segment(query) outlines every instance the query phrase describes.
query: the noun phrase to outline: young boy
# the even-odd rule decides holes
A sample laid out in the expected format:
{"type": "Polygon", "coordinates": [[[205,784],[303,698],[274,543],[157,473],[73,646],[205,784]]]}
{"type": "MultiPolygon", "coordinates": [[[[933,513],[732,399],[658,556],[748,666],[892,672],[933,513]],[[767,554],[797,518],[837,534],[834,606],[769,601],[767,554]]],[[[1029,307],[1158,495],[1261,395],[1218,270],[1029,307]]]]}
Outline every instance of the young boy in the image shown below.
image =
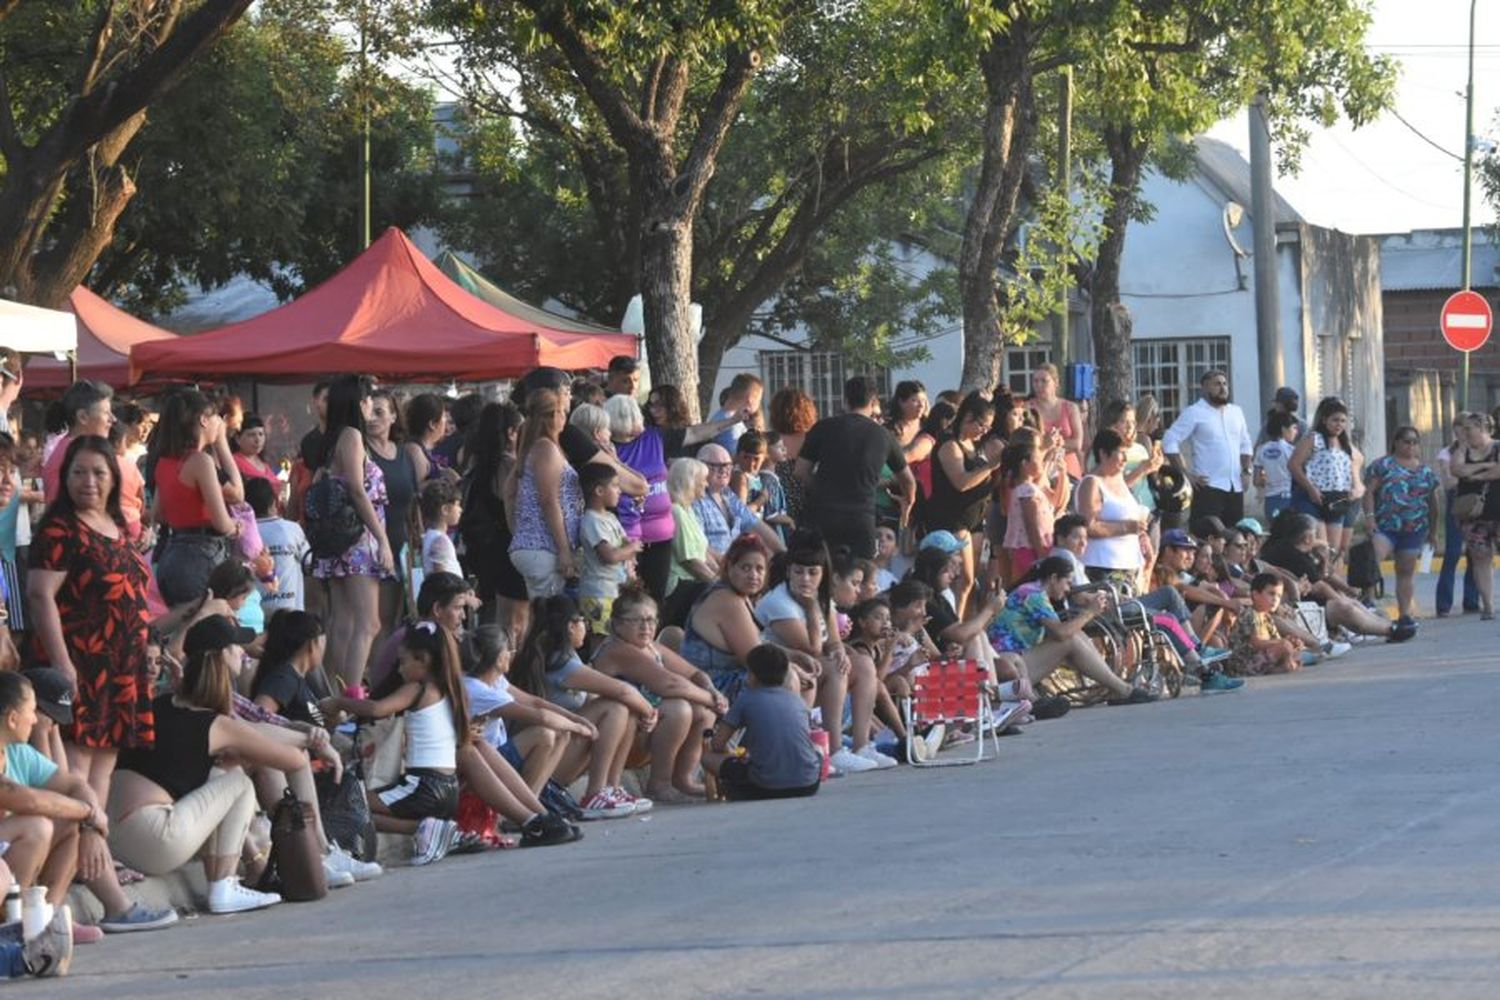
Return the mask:
{"type": "Polygon", "coordinates": [[[462,516],[462,505],[457,485],[444,476],[424,483],[420,491],[419,508],[425,529],[422,538],[422,566],[424,575],[437,572],[442,572],[462,576],[463,572],[450,534],[457,526],[462,516]]]}
{"type": "Polygon", "coordinates": [[[1240,613],[1229,635],[1230,655],[1221,665],[1230,676],[1248,676],[1296,671],[1301,665],[1301,643],[1294,638],[1282,638],[1273,614],[1281,602],[1283,587],[1280,577],[1270,573],[1260,573],[1251,580],[1251,608],[1240,613]]]}
{"type": "Polygon", "coordinates": [[[821,753],[811,741],[809,711],[799,696],[786,685],[790,666],[786,653],[778,647],[763,643],[747,653],[748,684],[713,730],[710,750],[704,754],[703,765],[715,775],[725,799],[742,801],[812,796],[819,788],[822,763],[821,753]],[[728,745],[735,732],[745,730],[741,743],[749,757],[730,756],[728,745]]]}
{"type": "Polygon", "coordinates": [[[273,579],[258,583],[264,615],[267,620],[279,609],[305,610],[303,562],[310,550],[301,526],[294,521],[281,518],[276,512],[274,489],[269,480],[251,476],[245,484],[246,499],[255,514],[262,541],[274,564],[273,579]]]}
{"type": "Polygon", "coordinates": [[[585,508],[579,524],[579,537],[582,553],[579,589],[579,606],[594,633],[608,635],[613,602],[628,574],[628,564],[642,549],[641,543],[629,541],[619,520],[612,510],[620,501],[621,493],[615,469],[591,462],[580,472],[580,487],[585,499],[585,508]]]}
{"type": "Polygon", "coordinates": [[[1253,461],[1253,483],[1262,492],[1266,525],[1272,524],[1279,513],[1289,506],[1292,481],[1288,466],[1298,429],[1295,414],[1276,409],[1269,415],[1266,429],[1270,438],[1255,451],[1253,461]]]}
{"type": "Polygon", "coordinates": [[[888,525],[881,525],[876,530],[877,546],[874,562],[877,568],[876,579],[878,592],[885,592],[894,587],[900,578],[891,565],[897,550],[897,535],[895,529],[888,525]]]}

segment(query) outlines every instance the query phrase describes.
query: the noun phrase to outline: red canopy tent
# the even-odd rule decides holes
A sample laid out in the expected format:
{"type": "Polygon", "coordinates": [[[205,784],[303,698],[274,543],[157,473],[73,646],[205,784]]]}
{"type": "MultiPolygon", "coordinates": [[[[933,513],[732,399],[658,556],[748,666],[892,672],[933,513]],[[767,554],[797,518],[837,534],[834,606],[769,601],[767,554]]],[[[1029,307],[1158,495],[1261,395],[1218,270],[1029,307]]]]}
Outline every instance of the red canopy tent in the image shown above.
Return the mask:
{"type": "Polygon", "coordinates": [[[517,377],[542,364],[568,369],[606,366],[611,356],[638,353],[634,336],[581,334],[534,320],[516,317],[469,294],[440,271],[396,227],[391,229],[339,272],[298,299],[262,315],[206,333],[134,346],[130,358],[132,378],[204,378],[238,376],[280,379],[313,378],[341,372],[359,372],[398,382],[443,379],[474,381],[517,377]]]}
{"type": "MultiPolygon", "coordinates": [[[[175,338],[175,334],[145,322],[122,310],[80,285],[69,296],[69,308],[76,318],[78,338],[77,357],[77,378],[106,382],[114,388],[124,388],[129,382],[128,353],[134,344],[175,338]]],[[[73,377],[70,363],[50,357],[36,357],[28,361],[25,368],[25,385],[27,389],[62,390],[72,383],[73,377]]]]}

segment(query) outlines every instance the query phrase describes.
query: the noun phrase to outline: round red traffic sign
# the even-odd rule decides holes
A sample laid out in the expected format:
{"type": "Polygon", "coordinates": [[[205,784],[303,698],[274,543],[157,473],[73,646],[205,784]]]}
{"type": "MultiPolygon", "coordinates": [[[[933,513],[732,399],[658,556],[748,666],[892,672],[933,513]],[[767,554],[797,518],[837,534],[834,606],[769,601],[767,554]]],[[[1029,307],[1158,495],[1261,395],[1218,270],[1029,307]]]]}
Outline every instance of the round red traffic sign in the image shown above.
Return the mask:
{"type": "Polygon", "coordinates": [[[1487,342],[1493,325],[1493,314],[1489,304],[1481,294],[1471,291],[1462,291],[1452,294],[1446,301],[1440,313],[1440,327],[1447,342],[1454,349],[1467,352],[1477,350],[1487,342]]]}

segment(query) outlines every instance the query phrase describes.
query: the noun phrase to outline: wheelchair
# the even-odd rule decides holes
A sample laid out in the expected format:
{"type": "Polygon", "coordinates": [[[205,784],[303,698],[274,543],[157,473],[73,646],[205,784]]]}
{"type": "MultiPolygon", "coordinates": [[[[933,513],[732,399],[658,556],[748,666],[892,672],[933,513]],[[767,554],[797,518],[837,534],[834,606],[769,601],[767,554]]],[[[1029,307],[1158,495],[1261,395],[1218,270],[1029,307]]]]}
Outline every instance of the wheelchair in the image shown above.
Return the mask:
{"type": "MultiPolygon", "coordinates": [[[[1071,589],[1070,596],[1099,592],[1106,596],[1106,611],[1087,625],[1084,633],[1095,645],[1111,668],[1120,678],[1157,696],[1179,697],[1184,683],[1183,663],[1167,634],[1152,623],[1151,613],[1132,601],[1137,595],[1128,583],[1107,580],[1071,589]]],[[[1111,695],[1107,689],[1065,665],[1040,683],[1048,693],[1065,696],[1075,706],[1098,704],[1111,695]]]]}

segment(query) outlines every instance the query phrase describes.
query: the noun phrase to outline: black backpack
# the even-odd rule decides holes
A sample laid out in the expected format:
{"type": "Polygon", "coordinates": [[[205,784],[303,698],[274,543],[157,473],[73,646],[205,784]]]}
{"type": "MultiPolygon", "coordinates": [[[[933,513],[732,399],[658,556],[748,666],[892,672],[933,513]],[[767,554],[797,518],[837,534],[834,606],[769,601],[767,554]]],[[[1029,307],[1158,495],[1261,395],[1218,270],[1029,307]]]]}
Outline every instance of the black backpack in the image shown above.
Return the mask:
{"type": "Polygon", "coordinates": [[[1368,539],[1351,547],[1348,552],[1347,579],[1350,586],[1362,590],[1383,587],[1383,576],[1376,555],[1373,542],[1368,539]]]}
{"type": "Polygon", "coordinates": [[[303,526],[312,557],[316,559],[332,559],[340,557],[357,543],[365,532],[365,527],[349,496],[347,485],[342,479],[325,474],[315,481],[305,494],[303,526]]]}

